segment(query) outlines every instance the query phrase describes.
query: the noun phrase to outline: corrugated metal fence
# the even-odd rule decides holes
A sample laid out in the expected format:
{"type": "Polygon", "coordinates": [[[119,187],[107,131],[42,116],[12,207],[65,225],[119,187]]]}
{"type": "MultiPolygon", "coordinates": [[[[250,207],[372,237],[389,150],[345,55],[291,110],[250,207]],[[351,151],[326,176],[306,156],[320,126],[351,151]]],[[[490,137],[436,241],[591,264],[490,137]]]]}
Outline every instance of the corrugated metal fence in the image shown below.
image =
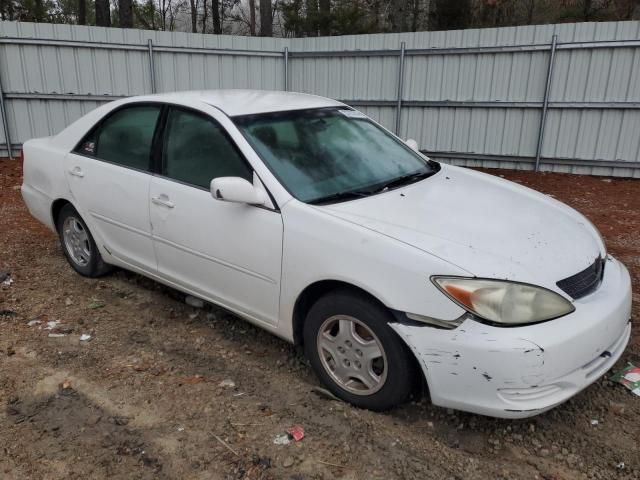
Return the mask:
{"type": "Polygon", "coordinates": [[[14,154],[25,139],[53,134],[102,102],[129,95],[177,90],[220,88],[289,89],[337,98],[361,110],[404,137],[415,138],[429,155],[455,164],[530,169],[539,163],[542,169],[565,172],[640,177],[640,22],[590,23],[453,31],[295,39],[255,38],[43,24],[0,22],[0,112],[5,127],[0,134],[0,153],[7,150],[5,131],[9,132],[14,154]]]}

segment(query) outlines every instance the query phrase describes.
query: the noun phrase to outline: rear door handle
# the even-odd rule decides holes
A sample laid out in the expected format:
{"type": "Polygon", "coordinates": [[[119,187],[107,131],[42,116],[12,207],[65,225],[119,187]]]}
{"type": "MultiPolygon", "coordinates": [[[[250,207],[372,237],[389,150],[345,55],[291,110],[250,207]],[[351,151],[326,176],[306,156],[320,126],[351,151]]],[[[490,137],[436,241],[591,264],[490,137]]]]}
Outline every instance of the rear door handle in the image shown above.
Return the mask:
{"type": "Polygon", "coordinates": [[[83,178],[84,176],[84,174],[81,168],[77,166],[70,170],[69,171],[70,175],[77,176],[75,177],[83,178]]]}
{"type": "Polygon", "coordinates": [[[171,209],[175,207],[175,204],[169,200],[169,198],[166,194],[162,194],[160,195],[151,199],[154,204],[163,206],[171,209]]]}

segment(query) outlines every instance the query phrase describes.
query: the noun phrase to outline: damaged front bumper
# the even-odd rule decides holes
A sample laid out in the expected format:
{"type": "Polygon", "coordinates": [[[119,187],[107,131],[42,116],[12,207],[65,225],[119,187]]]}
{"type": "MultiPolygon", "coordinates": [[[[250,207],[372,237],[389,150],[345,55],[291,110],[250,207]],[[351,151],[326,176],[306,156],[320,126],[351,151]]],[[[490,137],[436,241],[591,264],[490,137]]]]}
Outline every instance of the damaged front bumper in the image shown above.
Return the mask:
{"type": "Polygon", "coordinates": [[[565,401],[595,381],[611,368],[622,354],[629,340],[631,328],[631,282],[627,269],[619,262],[609,256],[601,286],[597,291],[574,302],[576,311],[559,319],[535,325],[506,328],[491,326],[469,319],[453,330],[436,329],[428,325],[394,323],[390,325],[411,348],[418,359],[428,383],[432,401],[436,405],[500,418],[524,418],[544,412],[565,401]]]}

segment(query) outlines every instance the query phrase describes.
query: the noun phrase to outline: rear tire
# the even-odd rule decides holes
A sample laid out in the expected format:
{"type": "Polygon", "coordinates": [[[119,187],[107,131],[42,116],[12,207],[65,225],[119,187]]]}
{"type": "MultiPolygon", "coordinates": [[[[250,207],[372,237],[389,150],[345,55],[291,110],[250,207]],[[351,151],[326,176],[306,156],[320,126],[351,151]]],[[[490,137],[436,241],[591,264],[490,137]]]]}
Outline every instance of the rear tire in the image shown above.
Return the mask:
{"type": "Polygon", "coordinates": [[[66,204],[61,209],[57,219],[57,229],[64,254],[72,268],[81,275],[92,278],[101,276],[111,271],[113,267],[103,261],[94,239],[86,224],[74,207],[70,204],[66,204]]]}
{"type": "Polygon", "coordinates": [[[415,364],[402,340],[387,324],[394,319],[384,307],[366,296],[357,292],[335,291],[320,298],[309,310],[304,326],[304,343],[305,353],[316,373],[327,387],[338,397],[359,407],[377,411],[388,409],[404,402],[412,392],[417,376],[415,364]]]}

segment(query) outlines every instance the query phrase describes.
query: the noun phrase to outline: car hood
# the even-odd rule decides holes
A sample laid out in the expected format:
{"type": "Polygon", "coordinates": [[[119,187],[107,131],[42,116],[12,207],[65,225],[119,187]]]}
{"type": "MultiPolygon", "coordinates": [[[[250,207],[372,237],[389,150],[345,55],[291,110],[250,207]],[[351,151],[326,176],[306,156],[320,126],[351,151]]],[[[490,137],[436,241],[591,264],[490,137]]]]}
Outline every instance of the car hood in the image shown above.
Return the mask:
{"type": "Polygon", "coordinates": [[[335,216],[413,246],[447,261],[477,277],[506,279],[536,284],[558,291],[556,282],[583,270],[606,252],[599,235],[591,223],[578,212],[546,195],[497,177],[458,167],[443,165],[441,170],[431,177],[411,185],[361,199],[320,207],[335,216]]]}

